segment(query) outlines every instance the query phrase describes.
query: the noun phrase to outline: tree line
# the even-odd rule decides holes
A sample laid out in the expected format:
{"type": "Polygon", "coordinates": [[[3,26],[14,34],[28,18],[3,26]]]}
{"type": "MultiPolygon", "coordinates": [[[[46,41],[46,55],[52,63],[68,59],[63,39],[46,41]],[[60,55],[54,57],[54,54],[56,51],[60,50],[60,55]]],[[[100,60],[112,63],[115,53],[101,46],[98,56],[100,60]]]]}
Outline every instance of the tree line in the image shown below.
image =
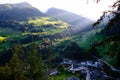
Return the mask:
{"type": "Polygon", "coordinates": [[[17,44],[13,50],[12,48],[13,55],[9,63],[7,63],[3,66],[0,66],[0,80],[49,80],[48,72],[47,67],[47,65],[43,62],[42,55],[39,54],[37,48],[36,44],[34,43],[32,43],[31,46],[30,46],[28,51],[23,50],[23,47],[22,46],[18,44],[18,46],[17,44]]]}

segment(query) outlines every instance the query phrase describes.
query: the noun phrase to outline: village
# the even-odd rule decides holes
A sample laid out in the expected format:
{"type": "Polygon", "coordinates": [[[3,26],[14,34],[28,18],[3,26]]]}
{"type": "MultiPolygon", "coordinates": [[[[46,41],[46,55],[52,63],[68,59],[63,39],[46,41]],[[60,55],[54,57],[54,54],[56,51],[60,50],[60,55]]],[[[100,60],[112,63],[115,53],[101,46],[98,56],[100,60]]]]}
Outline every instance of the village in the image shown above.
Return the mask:
{"type": "MultiPolygon", "coordinates": [[[[64,66],[64,70],[68,73],[74,74],[78,73],[79,75],[79,77],[74,76],[66,78],[66,80],[82,80],[80,79],[85,80],[99,80],[97,79],[103,80],[107,80],[114,79],[112,77],[107,75],[108,74],[104,71],[103,67],[104,68],[103,64],[98,58],[97,61],[93,60],[80,61],[67,59],[63,59],[63,61],[61,63],[62,66],[64,66]]],[[[57,75],[61,73],[56,69],[52,69],[54,70],[51,70],[50,75],[51,76],[57,75]]],[[[119,78],[116,79],[119,80],[119,78]]],[[[118,71],[119,72],[120,74],[120,71],[118,71]]]]}

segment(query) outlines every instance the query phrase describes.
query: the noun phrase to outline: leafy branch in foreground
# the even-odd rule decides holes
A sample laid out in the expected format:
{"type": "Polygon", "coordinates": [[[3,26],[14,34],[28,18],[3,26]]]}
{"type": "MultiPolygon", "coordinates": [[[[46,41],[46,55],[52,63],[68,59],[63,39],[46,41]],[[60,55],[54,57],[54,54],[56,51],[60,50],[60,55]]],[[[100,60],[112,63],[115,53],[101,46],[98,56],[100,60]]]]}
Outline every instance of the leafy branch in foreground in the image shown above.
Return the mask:
{"type": "MultiPolygon", "coordinates": [[[[114,3],[112,4],[114,5],[112,5],[110,10],[108,10],[104,11],[102,16],[99,16],[101,17],[97,20],[98,21],[93,24],[93,28],[97,27],[97,25],[99,25],[106,17],[110,20],[108,21],[113,20],[114,16],[115,17],[119,15],[120,5],[120,0],[118,0],[114,3]],[[113,16],[113,18],[111,18],[111,15],[108,14],[112,14],[113,16]]],[[[97,2],[99,1],[101,0],[97,0],[97,2]]],[[[118,18],[118,20],[119,20],[119,19],[118,18]]]]}

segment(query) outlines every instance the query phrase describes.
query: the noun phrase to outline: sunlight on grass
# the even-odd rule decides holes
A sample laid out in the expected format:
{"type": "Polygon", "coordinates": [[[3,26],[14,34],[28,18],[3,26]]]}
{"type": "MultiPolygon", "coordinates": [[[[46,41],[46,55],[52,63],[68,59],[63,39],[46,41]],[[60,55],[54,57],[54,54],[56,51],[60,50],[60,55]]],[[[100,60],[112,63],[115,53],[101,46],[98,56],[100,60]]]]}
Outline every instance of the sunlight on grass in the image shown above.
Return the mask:
{"type": "Polygon", "coordinates": [[[40,17],[42,18],[33,19],[29,19],[28,24],[33,24],[35,26],[48,25],[53,25],[53,27],[60,28],[67,28],[69,25],[66,23],[60,20],[53,20],[53,18],[45,17],[40,17]]]}
{"type": "Polygon", "coordinates": [[[7,37],[4,37],[0,36],[0,42],[4,41],[6,38],[7,37]]]}

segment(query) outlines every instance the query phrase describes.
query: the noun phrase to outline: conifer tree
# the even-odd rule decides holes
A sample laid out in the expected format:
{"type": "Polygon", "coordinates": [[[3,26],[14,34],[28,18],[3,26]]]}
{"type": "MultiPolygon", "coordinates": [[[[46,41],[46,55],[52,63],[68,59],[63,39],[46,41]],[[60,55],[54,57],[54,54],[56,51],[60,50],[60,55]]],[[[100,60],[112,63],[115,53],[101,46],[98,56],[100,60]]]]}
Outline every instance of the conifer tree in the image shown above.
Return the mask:
{"type": "Polygon", "coordinates": [[[23,52],[22,47],[22,46],[18,44],[17,47],[16,45],[13,53],[13,56],[9,64],[10,69],[11,73],[11,78],[14,80],[26,80],[28,79],[24,76],[24,72],[22,62],[20,59],[20,54],[23,52]]]}
{"type": "Polygon", "coordinates": [[[38,53],[38,49],[36,44],[34,43],[32,43],[28,54],[28,62],[27,60],[29,68],[28,70],[29,78],[32,80],[48,80],[48,78],[46,68],[43,62],[41,57],[38,53]]]}

